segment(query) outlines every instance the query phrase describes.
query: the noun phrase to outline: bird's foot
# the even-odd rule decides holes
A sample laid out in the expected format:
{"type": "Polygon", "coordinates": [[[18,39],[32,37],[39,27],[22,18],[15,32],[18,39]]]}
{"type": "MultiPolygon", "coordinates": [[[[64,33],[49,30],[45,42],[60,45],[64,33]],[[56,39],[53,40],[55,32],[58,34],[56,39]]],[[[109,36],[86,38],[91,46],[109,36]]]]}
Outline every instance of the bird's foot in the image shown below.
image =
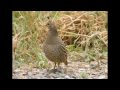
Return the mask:
{"type": "Polygon", "coordinates": [[[47,72],[51,73],[56,73],[57,71],[57,69],[52,69],[47,72]]]}

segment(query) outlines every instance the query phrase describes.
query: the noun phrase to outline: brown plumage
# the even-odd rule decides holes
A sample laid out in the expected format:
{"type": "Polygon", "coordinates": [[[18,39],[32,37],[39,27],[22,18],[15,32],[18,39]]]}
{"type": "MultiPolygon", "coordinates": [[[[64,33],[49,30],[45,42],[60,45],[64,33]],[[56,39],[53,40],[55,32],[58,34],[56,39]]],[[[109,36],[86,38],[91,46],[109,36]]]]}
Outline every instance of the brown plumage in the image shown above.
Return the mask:
{"type": "Polygon", "coordinates": [[[68,64],[67,59],[67,51],[65,47],[65,45],[60,37],[58,37],[58,34],[57,29],[55,25],[52,21],[49,20],[47,24],[49,30],[48,33],[46,40],[43,44],[43,49],[46,56],[49,60],[55,63],[54,68],[55,69],[57,63],[59,68],[60,63],[62,63],[63,62],[66,66],[68,64]]]}

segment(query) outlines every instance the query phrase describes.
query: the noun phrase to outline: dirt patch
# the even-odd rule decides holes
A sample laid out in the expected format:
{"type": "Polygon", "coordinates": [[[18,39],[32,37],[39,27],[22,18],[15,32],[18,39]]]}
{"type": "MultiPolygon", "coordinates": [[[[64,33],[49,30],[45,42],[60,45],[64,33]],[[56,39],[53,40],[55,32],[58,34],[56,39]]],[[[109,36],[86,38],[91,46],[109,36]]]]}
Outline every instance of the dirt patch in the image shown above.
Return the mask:
{"type": "Polygon", "coordinates": [[[49,68],[46,68],[42,69],[34,67],[30,67],[29,65],[23,65],[18,68],[14,69],[13,72],[13,79],[106,79],[108,78],[107,73],[108,75],[107,65],[107,61],[105,60],[101,60],[101,62],[99,68],[97,62],[93,61],[90,63],[85,62],[81,61],[78,60],[74,61],[70,59],[69,58],[68,65],[69,66],[65,66],[64,64],[59,65],[62,67],[55,70],[51,69],[53,68],[53,66],[49,68]]]}

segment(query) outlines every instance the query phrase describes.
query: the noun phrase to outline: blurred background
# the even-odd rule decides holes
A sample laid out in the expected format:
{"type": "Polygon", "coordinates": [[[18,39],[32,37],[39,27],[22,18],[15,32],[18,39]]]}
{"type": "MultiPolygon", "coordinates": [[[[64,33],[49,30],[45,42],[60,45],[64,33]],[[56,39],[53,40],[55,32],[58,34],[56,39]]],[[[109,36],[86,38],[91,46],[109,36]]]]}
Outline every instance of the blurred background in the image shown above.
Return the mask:
{"type": "Polygon", "coordinates": [[[32,67],[42,68],[46,68],[50,67],[46,58],[42,50],[42,45],[45,39],[46,39],[48,28],[46,27],[47,17],[50,16],[57,26],[59,35],[65,43],[69,54],[68,55],[68,59],[71,59],[71,61],[80,61],[88,63],[95,62],[97,62],[98,67],[100,63],[105,61],[106,63],[107,61],[108,47],[108,12],[106,11],[13,11],[12,14],[12,27],[13,49],[13,69],[19,68],[22,65],[26,64],[32,67]]]}

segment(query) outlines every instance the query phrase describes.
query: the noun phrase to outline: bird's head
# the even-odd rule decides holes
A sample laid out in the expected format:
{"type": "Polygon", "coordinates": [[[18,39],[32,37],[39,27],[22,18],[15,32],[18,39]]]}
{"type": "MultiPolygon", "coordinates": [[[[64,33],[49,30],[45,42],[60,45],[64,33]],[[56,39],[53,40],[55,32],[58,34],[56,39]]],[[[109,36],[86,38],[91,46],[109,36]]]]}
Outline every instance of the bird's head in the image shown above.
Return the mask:
{"type": "Polygon", "coordinates": [[[49,20],[46,25],[48,27],[49,31],[50,34],[54,36],[54,35],[58,35],[57,28],[54,22],[50,20],[49,20]]]}

